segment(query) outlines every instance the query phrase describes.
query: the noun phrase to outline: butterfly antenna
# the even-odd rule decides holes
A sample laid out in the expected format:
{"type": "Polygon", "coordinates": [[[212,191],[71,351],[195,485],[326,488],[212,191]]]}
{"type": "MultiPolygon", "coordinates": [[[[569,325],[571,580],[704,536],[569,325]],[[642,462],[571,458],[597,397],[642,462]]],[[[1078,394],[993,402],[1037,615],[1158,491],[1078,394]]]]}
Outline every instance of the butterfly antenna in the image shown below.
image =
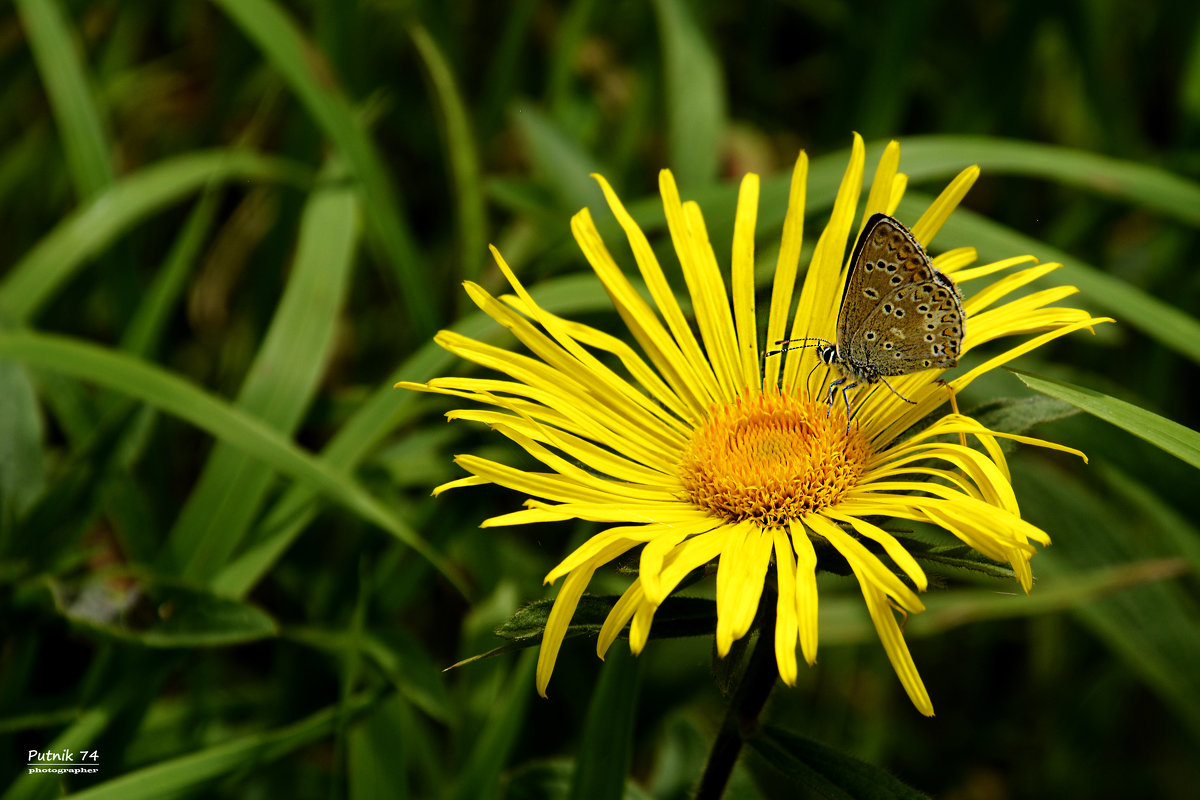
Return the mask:
{"type": "Polygon", "coordinates": [[[809,347],[815,347],[824,344],[833,344],[827,340],[819,338],[810,338],[806,337],[801,339],[785,339],[776,341],[775,345],[785,345],[781,349],[769,351],[765,354],[765,358],[794,350],[803,349],[809,347]],[[798,342],[804,343],[791,346],[798,342]]]}
{"type": "Polygon", "coordinates": [[[894,394],[905,402],[911,404],[915,404],[917,402],[905,397],[892,387],[884,378],[880,377],[880,381],[894,394]]]}

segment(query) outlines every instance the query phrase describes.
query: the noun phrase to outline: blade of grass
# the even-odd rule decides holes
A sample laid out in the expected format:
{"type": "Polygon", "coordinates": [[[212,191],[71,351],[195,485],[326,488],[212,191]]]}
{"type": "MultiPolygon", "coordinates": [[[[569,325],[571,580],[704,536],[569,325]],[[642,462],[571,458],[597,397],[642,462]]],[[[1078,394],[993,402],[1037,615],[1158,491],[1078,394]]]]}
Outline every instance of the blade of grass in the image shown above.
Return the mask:
{"type": "Polygon", "coordinates": [[[449,64],[436,42],[421,24],[413,24],[407,29],[422,63],[429,86],[438,110],[438,121],[450,170],[456,200],[458,229],[456,239],[458,246],[458,263],[461,268],[460,280],[477,280],[486,256],[486,226],[480,160],[468,112],[449,64]]]}
{"type": "MultiPolygon", "coordinates": [[[[293,435],[324,374],[353,266],[360,225],[358,194],[352,187],[332,180],[336,168],[324,169],[322,187],[314,190],[302,215],[295,258],[276,312],[239,392],[236,407],[286,436],[293,435]]],[[[191,580],[206,582],[221,569],[240,544],[275,476],[234,442],[224,441],[215,445],[199,479],[167,537],[159,566],[171,573],[188,575],[191,580]]]]}
{"type": "Polygon", "coordinates": [[[31,505],[42,492],[46,484],[45,458],[42,448],[44,428],[35,390],[25,366],[9,360],[0,360],[0,553],[5,551],[11,524],[31,505]]]}
{"type": "Polygon", "coordinates": [[[570,800],[622,800],[633,749],[634,724],[637,706],[638,664],[634,656],[621,646],[611,650],[601,670],[600,678],[589,704],[571,785],[570,800]]]}
{"type": "MultiPolygon", "coordinates": [[[[136,697],[141,689],[155,684],[142,676],[138,681],[127,680],[108,687],[102,700],[92,707],[76,711],[69,725],[45,747],[51,751],[90,749],[114,720],[136,697]]],[[[18,777],[2,796],[2,800],[32,800],[62,796],[57,789],[57,782],[46,781],[47,775],[25,773],[18,777]]]]}
{"type": "Polygon", "coordinates": [[[595,0],[574,0],[563,13],[552,41],[552,49],[545,93],[547,107],[551,116],[561,124],[565,124],[570,94],[570,82],[577,68],[577,64],[588,25],[595,6],[595,0]]]}
{"type": "Polygon", "coordinates": [[[35,245],[0,281],[0,311],[10,323],[27,324],[54,296],[57,291],[91,258],[100,253],[119,236],[147,217],[204,186],[239,179],[288,182],[304,185],[311,181],[307,170],[291,162],[242,150],[213,150],[194,152],[163,161],[122,179],[87,205],[73,212],[35,245]]]}
{"type": "Polygon", "coordinates": [[[721,140],[725,133],[725,93],[720,65],[694,18],[691,5],[677,0],[655,0],[654,5],[658,20],[664,63],[668,140],[671,167],[680,186],[685,190],[693,190],[713,182],[717,177],[721,154],[721,140]]]}
{"type": "Polygon", "coordinates": [[[495,796],[501,772],[515,743],[525,717],[525,710],[531,694],[536,656],[532,650],[521,656],[508,678],[506,692],[496,700],[471,753],[460,771],[458,780],[449,796],[453,800],[478,800],[495,796]]]}
{"type": "Polygon", "coordinates": [[[513,110],[512,121],[540,182],[551,189],[566,208],[574,210],[603,203],[603,196],[597,184],[589,175],[594,172],[605,172],[591,154],[587,153],[559,125],[531,106],[520,106],[513,110]]]}
{"type": "Polygon", "coordinates": [[[198,791],[223,776],[280,758],[300,748],[329,736],[342,715],[358,716],[378,702],[378,693],[361,693],[342,706],[327,708],[291,725],[271,731],[244,737],[134,771],[72,796],[81,800],[137,800],[175,796],[198,791]]]}
{"type": "Polygon", "coordinates": [[[45,87],[62,141],[70,174],[78,197],[86,201],[109,187],[115,179],[110,160],[111,144],[87,81],[83,54],[57,0],[16,0],[15,4],[45,87]]]}
{"type": "Polygon", "coordinates": [[[219,201],[219,193],[213,189],[202,194],[177,237],[163,265],[156,273],[152,283],[121,337],[121,350],[147,358],[156,352],[162,332],[186,284],[187,278],[213,225],[219,201]]]}
{"type": "Polygon", "coordinates": [[[431,548],[419,535],[345,473],[306,452],[266,424],[171,373],[121,353],[65,337],[21,331],[0,333],[0,355],[58,371],[131,396],[180,418],[225,441],[232,442],[271,467],[314,489],[366,520],[378,526],[421,554],[461,591],[466,591],[455,569],[431,548]]]}
{"type": "Polygon", "coordinates": [[[1103,393],[1013,369],[1013,371],[1021,381],[1034,390],[1069,403],[1084,411],[1127,431],[1195,467],[1200,468],[1200,434],[1180,424],[1103,393]]]}
{"type": "MultiPolygon", "coordinates": [[[[985,174],[1019,175],[1050,180],[1079,187],[1150,209],[1192,225],[1200,225],[1200,184],[1155,166],[1110,157],[1082,150],[1033,142],[989,137],[959,136],[920,136],[902,138],[902,168],[914,182],[952,176],[967,165],[978,164],[985,174]]],[[[882,151],[883,142],[868,147],[868,163],[882,151]]]]}
{"type": "Polygon", "coordinates": [[[394,274],[411,323],[414,336],[422,340],[432,335],[436,327],[435,306],[430,299],[436,296],[393,186],[387,177],[389,171],[376,148],[355,117],[322,56],[288,15],[270,0],[213,0],[262,51],[288,83],[322,130],[336,146],[361,187],[364,209],[373,232],[382,246],[394,274]]]}

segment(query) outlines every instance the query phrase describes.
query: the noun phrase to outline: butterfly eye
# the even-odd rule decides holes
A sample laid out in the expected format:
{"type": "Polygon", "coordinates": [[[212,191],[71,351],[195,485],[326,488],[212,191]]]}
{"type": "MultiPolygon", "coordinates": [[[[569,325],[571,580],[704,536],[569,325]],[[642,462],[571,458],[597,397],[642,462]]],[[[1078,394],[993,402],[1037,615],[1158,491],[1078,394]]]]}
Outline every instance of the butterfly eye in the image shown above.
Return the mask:
{"type": "MultiPolygon", "coordinates": [[[[899,285],[903,282],[903,278],[898,275],[893,275],[889,282],[893,285],[899,285]]],[[[893,264],[889,266],[894,266],[893,264]]]]}
{"type": "Polygon", "coordinates": [[[879,299],[879,292],[875,288],[868,287],[863,290],[863,294],[869,299],[875,300],[879,299]]]}
{"type": "Polygon", "coordinates": [[[898,268],[897,264],[893,263],[889,263],[886,267],[886,271],[890,273],[895,273],[898,268]]]}
{"type": "Polygon", "coordinates": [[[929,312],[930,308],[928,304],[922,304],[918,305],[916,310],[920,313],[925,314],[929,312]]]}
{"type": "Polygon", "coordinates": [[[876,337],[875,331],[868,331],[864,334],[864,338],[869,341],[874,341],[876,337]]]}
{"type": "Polygon", "coordinates": [[[924,367],[928,367],[931,365],[931,361],[927,359],[922,361],[922,363],[924,367]]]}
{"type": "Polygon", "coordinates": [[[932,342],[935,340],[935,336],[932,334],[926,334],[925,339],[928,342],[932,342]]]}
{"type": "Polygon", "coordinates": [[[869,261],[863,263],[863,268],[865,272],[869,273],[874,271],[875,267],[874,263],[869,261]]]}
{"type": "Polygon", "coordinates": [[[905,312],[902,308],[896,308],[894,314],[898,318],[903,317],[905,312]]]}
{"type": "Polygon", "coordinates": [[[893,306],[889,303],[882,305],[882,310],[885,315],[890,315],[893,310],[893,306]]]}

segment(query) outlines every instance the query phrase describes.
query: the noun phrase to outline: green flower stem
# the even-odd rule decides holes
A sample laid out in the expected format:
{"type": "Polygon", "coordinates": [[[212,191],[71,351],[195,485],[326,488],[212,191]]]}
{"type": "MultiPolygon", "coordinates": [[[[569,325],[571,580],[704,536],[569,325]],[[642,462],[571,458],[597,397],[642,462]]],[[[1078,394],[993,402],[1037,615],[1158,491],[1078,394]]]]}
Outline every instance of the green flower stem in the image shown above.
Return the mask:
{"type": "Polygon", "coordinates": [[[776,682],[778,674],[773,644],[773,635],[775,619],[775,601],[765,593],[760,605],[759,636],[737,686],[722,726],[710,754],[696,794],[696,800],[719,800],[723,794],[744,742],[759,729],[759,717],[776,682]]]}

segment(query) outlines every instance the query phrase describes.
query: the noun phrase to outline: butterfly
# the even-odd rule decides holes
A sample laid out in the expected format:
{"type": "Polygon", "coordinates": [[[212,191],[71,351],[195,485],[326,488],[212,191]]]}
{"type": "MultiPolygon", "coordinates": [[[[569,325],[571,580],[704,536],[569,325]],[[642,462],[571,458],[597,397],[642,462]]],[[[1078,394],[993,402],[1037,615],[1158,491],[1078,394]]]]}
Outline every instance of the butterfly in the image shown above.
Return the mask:
{"type": "Polygon", "coordinates": [[[849,390],[882,381],[894,394],[911,403],[887,383],[886,377],[906,375],[928,369],[946,369],[956,366],[961,351],[966,321],[959,291],[951,279],[935,269],[920,243],[902,223],[884,213],[876,213],[869,218],[853,251],[837,321],[836,342],[814,338],[778,341],[784,348],[769,352],[767,356],[805,347],[816,347],[820,362],[837,368],[842,376],[830,383],[828,400],[830,408],[840,387],[850,423],[849,390]]]}

